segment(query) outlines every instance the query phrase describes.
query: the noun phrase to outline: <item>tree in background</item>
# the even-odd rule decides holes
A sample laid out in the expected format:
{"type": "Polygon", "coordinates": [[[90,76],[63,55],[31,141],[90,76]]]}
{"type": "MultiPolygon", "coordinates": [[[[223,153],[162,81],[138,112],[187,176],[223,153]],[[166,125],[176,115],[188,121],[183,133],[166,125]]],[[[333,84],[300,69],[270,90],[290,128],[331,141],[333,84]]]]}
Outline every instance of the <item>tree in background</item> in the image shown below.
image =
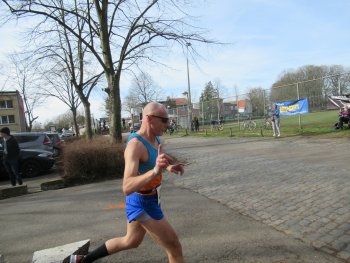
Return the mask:
{"type": "Polygon", "coordinates": [[[152,78],[149,74],[145,72],[141,72],[141,73],[133,78],[131,86],[129,90],[129,96],[127,97],[132,98],[132,100],[137,103],[136,104],[135,106],[139,106],[143,107],[148,103],[154,101],[158,101],[161,92],[161,88],[159,86],[152,78]]]}
{"type": "Polygon", "coordinates": [[[14,85],[19,91],[23,99],[25,109],[26,125],[26,130],[30,132],[32,130],[33,124],[39,116],[34,116],[35,108],[39,106],[44,101],[45,97],[38,94],[38,90],[40,89],[40,77],[38,73],[38,66],[32,58],[24,53],[20,54],[16,53],[9,57],[14,67],[14,71],[12,79],[14,81],[14,85]]]}
{"type": "Polygon", "coordinates": [[[206,82],[203,92],[201,93],[200,100],[201,107],[203,111],[202,115],[205,120],[212,120],[216,119],[219,113],[218,106],[219,94],[217,89],[216,89],[211,81],[210,80],[207,84],[206,82]]]}
{"type": "Polygon", "coordinates": [[[254,87],[256,88],[251,88],[247,94],[248,99],[252,106],[252,112],[253,116],[264,116],[266,113],[267,100],[266,99],[265,91],[263,88],[259,87],[254,87]]]}
{"type": "Polygon", "coordinates": [[[338,95],[340,93],[349,91],[350,78],[349,74],[345,74],[345,69],[341,66],[319,66],[310,65],[301,67],[294,71],[285,71],[280,75],[279,80],[272,85],[270,100],[273,101],[285,101],[296,100],[298,96],[297,90],[299,93],[299,98],[309,97],[309,107],[311,110],[316,109],[326,109],[327,101],[327,95],[338,95]]]}
{"type": "Polygon", "coordinates": [[[157,62],[154,50],[168,46],[168,44],[178,44],[185,48],[190,41],[192,51],[194,42],[215,43],[203,37],[203,33],[190,25],[189,16],[186,12],[186,0],[173,1],[161,0],[132,0],[128,1],[88,0],[76,0],[67,2],[64,7],[61,0],[52,0],[48,2],[43,0],[29,1],[16,0],[10,1],[2,0],[15,19],[35,15],[36,19],[43,18],[38,23],[45,23],[49,20],[53,20],[63,27],[82,42],[85,47],[93,54],[104,71],[108,87],[106,91],[110,99],[111,109],[110,117],[111,121],[110,136],[116,141],[122,141],[120,85],[123,70],[132,70],[139,67],[141,61],[157,62]],[[77,19],[82,19],[84,26],[81,36],[77,31],[77,19]],[[68,16],[62,21],[62,11],[68,16]]]}

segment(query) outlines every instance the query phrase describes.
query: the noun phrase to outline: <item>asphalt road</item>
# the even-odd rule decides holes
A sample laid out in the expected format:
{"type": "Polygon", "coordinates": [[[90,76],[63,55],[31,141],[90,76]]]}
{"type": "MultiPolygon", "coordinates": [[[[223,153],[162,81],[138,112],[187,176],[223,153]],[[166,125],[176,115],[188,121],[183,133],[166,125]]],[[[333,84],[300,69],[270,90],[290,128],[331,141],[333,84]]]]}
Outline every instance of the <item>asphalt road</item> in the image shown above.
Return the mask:
{"type": "MultiPolygon", "coordinates": [[[[303,218],[296,215],[296,211],[306,217],[310,214],[317,215],[317,220],[309,222],[326,222],[327,214],[323,217],[319,214],[323,203],[336,207],[336,202],[328,203],[326,199],[347,200],[348,188],[345,165],[340,166],[341,160],[330,160],[336,157],[342,158],[346,149],[341,142],[329,158],[324,157],[322,149],[332,148],[332,142],[311,141],[294,144],[292,139],[270,140],[259,141],[251,140],[213,140],[172,138],[166,140],[166,149],[179,158],[190,162],[183,177],[169,175],[165,176],[162,192],[163,208],[168,219],[177,231],[183,246],[186,262],[260,262],[264,263],[343,262],[341,255],[347,249],[329,251],[323,246],[316,250],[313,243],[295,235],[303,218]],[[309,197],[310,206],[306,206],[300,198],[311,192],[320,193],[315,189],[308,191],[309,182],[325,190],[320,184],[327,181],[332,187],[336,182],[340,186],[332,188],[335,193],[328,198],[332,190],[327,190],[323,199],[316,204],[309,197]],[[331,162],[340,172],[328,174],[331,162]],[[286,157],[296,149],[299,153],[299,157],[286,157]],[[299,203],[305,212],[292,207],[299,203]],[[307,154],[307,150],[321,153],[317,155],[307,154]],[[291,223],[289,218],[294,218],[298,222],[291,223]],[[293,172],[286,170],[286,166],[293,168],[293,172]],[[297,164],[305,166],[299,169],[297,164]],[[310,174],[311,169],[316,171],[310,174]]],[[[91,238],[91,249],[108,239],[125,233],[126,220],[123,207],[123,198],[120,179],[93,184],[44,192],[35,191],[29,195],[0,200],[0,254],[4,255],[7,263],[21,263],[30,262],[34,251],[40,250],[91,238]]],[[[167,262],[164,252],[147,237],[138,249],[121,252],[99,262],[167,262]]],[[[342,224],[338,218],[349,222],[349,213],[343,214],[336,209],[338,217],[329,222],[338,222],[330,232],[342,224]]],[[[33,185],[41,180],[55,178],[55,174],[27,182],[29,189],[38,189],[33,185]]],[[[349,234],[349,229],[340,228],[337,233],[341,236],[349,234]]],[[[340,205],[347,211],[348,206],[341,203],[340,205]]]]}

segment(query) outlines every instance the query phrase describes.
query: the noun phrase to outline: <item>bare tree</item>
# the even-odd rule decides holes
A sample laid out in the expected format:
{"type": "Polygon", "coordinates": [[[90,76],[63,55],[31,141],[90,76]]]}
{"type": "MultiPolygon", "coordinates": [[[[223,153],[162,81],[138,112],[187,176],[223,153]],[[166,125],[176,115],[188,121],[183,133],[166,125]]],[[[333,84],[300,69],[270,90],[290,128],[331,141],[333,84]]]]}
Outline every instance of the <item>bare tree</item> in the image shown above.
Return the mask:
{"type": "Polygon", "coordinates": [[[247,95],[250,102],[252,106],[252,111],[253,115],[258,116],[264,116],[265,114],[265,102],[266,100],[265,95],[265,91],[260,87],[255,87],[250,89],[247,95]]]}
{"type": "Polygon", "coordinates": [[[131,114],[133,114],[133,109],[140,107],[140,105],[135,97],[128,95],[125,99],[123,105],[123,110],[129,113],[131,117],[131,114]]]}
{"type": "MultiPolygon", "coordinates": [[[[44,17],[42,21],[53,20],[65,28],[83,43],[96,58],[104,70],[108,86],[106,90],[109,96],[111,104],[111,125],[110,134],[114,140],[121,141],[121,117],[120,82],[123,70],[131,70],[136,67],[141,60],[156,62],[155,55],[151,52],[156,48],[165,47],[168,41],[179,44],[186,48],[188,42],[193,43],[197,42],[212,43],[214,42],[203,37],[203,32],[191,26],[186,19],[187,15],[184,6],[187,1],[183,0],[176,1],[172,0],[133,0],[129,1],[121,0],[117,1],[99,0],[72,1],[73,5],[63,7],[62,0],[43,1],[38,0],[26,1],[18,0],[10,1],[2,0],[14,16],[19,18],[34,14],[44,17]],[[84,21],[84,30],[80,36],[76,31],[76,16],[84,21]],[[62,11],[68,16],[64,22],[60,15],[62,11]],[[95,44],[96,35],[99,39],[99,45],[95,44]]],[[[194,51],[192,44],[190,49],[194,51]]]]}
{"type": "Polygon", "coordinates": [[[62,70],[63,66],[59,66],[59,70],[55,69],[56,68],[51,68],[49,73],[43,75],[45,78],[47,84],[44,87],[40,93],[47,96],[51,96],[58,99],[68,106],[69,110],[71,111],[72,117],[72,121],[77,136],[79,136],[79,127],[77,121],[77,110],[81,102],[81,101],[71,80],[71,76],[70,72],[66,69],[62,70]]]}
{"type": "MultiPolygon", "coordinates": [[[[55,92],[49,89],[51,88],[45,89],[47,94],[58,98],[69,106],[73,114],[73,120],[76,132],[79,136],[79,130],[76,118],[76,110],[80,103],[81,102],[83,104],[85,112],[85,131],[88,138],[92,138],[92,129],[90,105],[89,98],[93,88],[97,85],[102,73],[95,73],[96,71],[91,66],[91,61],[87,56],[87,51],[86,47],[82,45],[80,38],[72,38],[67,30],[56,26],[56,29],[50,30],[51,34],[55,32],[57,36],[56,43],[51,43],[38,48],[36,52],[35,52],[44,63],[46,69],[44,75],[49,82],[53,83],[53,79],[61,72],[70,84],[62,85],[54,85],[55,92]],[[80,100],[78,105],[74,96],[77,95],[80,100]],[[54,66],[51,68],[47,67],[48,64],[54,66]],[[62,96],[63,92],[66,96],[62,96]],[[56,94],[61,94],[58,96],[54,95],[56,94]]],[[[78,21],[77,23],[79,35],[81,34],[81,25],[78,21]]],[[[66,15],[62,13],[63,21],[66,15]]]]}
{"type": "Polygon", "coordinates": [[[157,83],[155,83],[155,82],[149,74],[145,72],[141,72],[141,73],[133,78],[131,86],[129,90],[129,97],[133,98],[137,105],[142,107],[146,105],[148,103],[152,101],[156,101],[159,100],[160,92],[161,94],[161,89],[157,83]]]}
{"type": "Polygon", "coordinates": [[[346,72],[345,68],[343,66],[339,65],[334,65],[329,67],[327,71],[327,75],[332,76],[330,77],[325,79],[325,94],[328,95],[341,95],[349,93],[350,89],[350,74],[345,74],[346,72]]]}
{"type": "Polygon", "coordinates": [[[40,116],[35,116],[35,110],[43,101],[46,97],[38,95],[38,91],[40,84],[40,80],[38,74],[38,65],[30,58],[32,57],[27,57],[23,54],[16,53],[9,56],[9,58],[12,63],[14,67],[14,75],[13,80],[15,85],[19,91],[23,99],[25,108],[26,126],[26,131],[31,131],[33,126],[34,121],[40,116]]]}

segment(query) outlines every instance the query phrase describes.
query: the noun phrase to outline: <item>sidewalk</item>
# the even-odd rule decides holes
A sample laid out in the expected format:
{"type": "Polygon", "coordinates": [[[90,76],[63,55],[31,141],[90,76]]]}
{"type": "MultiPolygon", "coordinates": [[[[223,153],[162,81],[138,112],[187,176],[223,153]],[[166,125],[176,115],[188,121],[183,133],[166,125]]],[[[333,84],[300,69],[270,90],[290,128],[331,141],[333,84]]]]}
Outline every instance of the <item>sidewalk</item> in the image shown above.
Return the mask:
{"type": "MultiPolygon", "coordinates": [[[[43,175],[37,177],[31,178],[23,178],[23,185],[27,185],[27,189],[29,195],[30,194],[41,192],[41,184],[44,183],[54,180],[60,179],[62,177],[60,177],[55,169],[52,169],[47,173],[43,175]]],[[[8,188],[12,188],[12,187],[9,180],[4,180],[6,181],[0,181],[0,189],[8,188]]]]}

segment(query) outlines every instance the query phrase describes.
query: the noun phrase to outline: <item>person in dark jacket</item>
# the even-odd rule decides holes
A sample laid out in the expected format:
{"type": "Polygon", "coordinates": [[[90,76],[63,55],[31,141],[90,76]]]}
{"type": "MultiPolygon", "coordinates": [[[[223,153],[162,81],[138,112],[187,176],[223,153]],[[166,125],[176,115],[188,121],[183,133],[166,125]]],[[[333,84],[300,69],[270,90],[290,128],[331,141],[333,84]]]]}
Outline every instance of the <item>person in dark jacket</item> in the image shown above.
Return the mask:
{"type": "Polygon", "coordinates": [[[6,170],[10,178],[10,179],[12,186],[16,186],[16,182],[20,185],[22,185],[23,184],[21,176],[18,171],[19,169],[19,165],[18,161],[20,149],[16,140],[11,134],[10,136],[10,130],[8,127],[4,127],[0,129],[0,135],[3,139],[3,163],[6,170]]]}

